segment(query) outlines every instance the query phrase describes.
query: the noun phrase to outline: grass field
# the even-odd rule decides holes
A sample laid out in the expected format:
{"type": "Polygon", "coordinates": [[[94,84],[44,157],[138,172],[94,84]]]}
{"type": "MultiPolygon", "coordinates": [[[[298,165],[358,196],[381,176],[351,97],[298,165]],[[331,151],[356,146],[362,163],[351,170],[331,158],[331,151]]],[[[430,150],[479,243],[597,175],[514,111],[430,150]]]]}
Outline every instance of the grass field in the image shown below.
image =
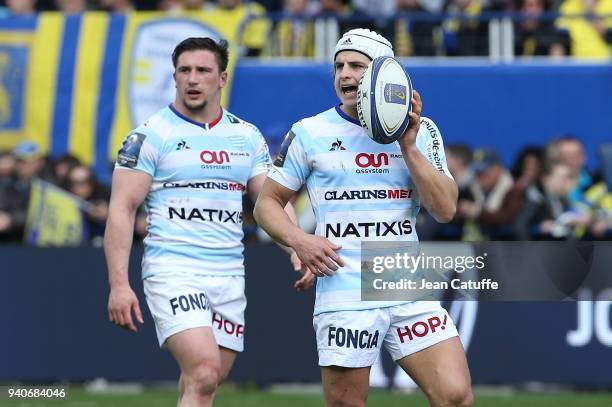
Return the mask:
{"type": "MultiPolygon", "coordinates": [[[[71,388],[67,399],[59,401],[27,400],[0,400],[0,406],[14,406],[29,407],[52,406],[91,407],[103,407],[120,406],[141,407],[174,406],[176,402],[176,392],[171,390],[148,390],[138,394],[90,393],[82,390],[71,388]]],[[[507,392],[496,394],[489,392],[475,391],[475,407],[503,407],[507,406],[538,407],[612,407],[612,393],[533,393],[507,392]]],[[[215,403],[215,407],[298,407],[323,406],[323,397],[319,394],[303,394],[274,391],[266,391],[253,388],[242,388],[226,387],[221,390],[215,403]]],[[[409,395],[387,391],[373,391],[370,395],[368,406],[373,407],[392,407],[396,406],[417,407],[424,407],[428,406],[424,397],[419,394],[413,394],[409,395]]]]}

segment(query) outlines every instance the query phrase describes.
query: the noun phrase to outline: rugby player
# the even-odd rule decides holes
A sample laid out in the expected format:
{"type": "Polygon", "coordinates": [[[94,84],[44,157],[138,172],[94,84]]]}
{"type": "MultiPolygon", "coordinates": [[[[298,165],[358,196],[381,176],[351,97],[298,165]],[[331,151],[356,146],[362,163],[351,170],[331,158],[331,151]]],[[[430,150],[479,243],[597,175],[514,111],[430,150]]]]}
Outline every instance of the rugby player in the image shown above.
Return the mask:
{"type": "Polygon", "coordinates": [[[176,93],[175,101],[151,117],[127,136],[119,152],[112,181],[112,193],[105,237],[105,248],[111,289],[108,304],[109,317],[112,322],[131,331],[138,330],[131,313],[140,324],[144,322],[137,298],[128,282],[128,265],[136,210],[146,198],[148,225],[142,268],[143,283],[147,302],[155,323],[159,345],[168,348],[180,367],[179,406],[211,406],[218,385],[227,375],[238,353],[243,350],[245,298],[243,256],[242,201],[245,191],[255,200],[264,182],[271,161],[266,143],[258,129],[220,107],[221,90],[227,85],[228,42],[202,38],[189,38],[177,45],[172,55],[176,93]]]}
{"type": "Polygon", "coordinates": [[[327,406],[363,406],[367,402],[369,371],[383,345],[402,369],[406,371],[422,389],[433,406],[468,406],[472,404],[471,384],[465,354],[453,322],[437,301],[360,301],[360,247],[362,240],[391,241],[418,241],[414,220],[422,204],[437,221],[449,222],[456,212],[457,187],[447,167],[441,134],[433,121],[420,115],[423,105],[417,91],[411,101],[410,125],[398,142],[386,145],[377,144],[367,136],[357,119],[357,86],[370,61],[379,56],[394,56],[391,44],[382,36],[365,28],[346,32],[336,45],[334,57],[334,85],[340,104],[313,117],[306,118],[293,125],[286,138],[256,204],[255,217],[259,224],[279,243],[293,248],[304,265],[318,277],[313,322],[327,406]],[[294,225],[282,209],[304,183],[307,187],[317,221],[315,235],[307,234],[294,225]]]}

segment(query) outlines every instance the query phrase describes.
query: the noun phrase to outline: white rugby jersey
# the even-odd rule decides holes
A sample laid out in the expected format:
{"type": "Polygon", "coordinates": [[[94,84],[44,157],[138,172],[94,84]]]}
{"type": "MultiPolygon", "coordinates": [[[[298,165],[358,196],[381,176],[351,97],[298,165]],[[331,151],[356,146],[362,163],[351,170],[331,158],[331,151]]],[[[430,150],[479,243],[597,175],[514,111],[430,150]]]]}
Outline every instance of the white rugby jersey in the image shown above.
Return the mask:
{"type": "MultiPolygon", "coordinates": [[[[312,117],[304,119],[293,125],[268,176],[288,188],[297,192],[305,182],[311,200],[317,223],[316,233],[343,247],[338,253],[346,263],[334,276],[317,279],[315,314],[333,311],[375,308],[397,305],[399,301],[361,301],[361,241],[418,241],[414,220],[420,207],[418,194],[403,157],[399,143],[379,144],[370,139],[357,121],[335,107],[312,117]]],[[[452,178],[447,166],[441,134],[432,120],[423,117],[416,141],[419,150],[435,168],[452,178]]]]}
{"type": "Polygon", "coordinates": [[[142,265],[142,277],[146,278],[159,273],[188,273],[206,275],[244,275],[243,255],[242,200],[249,179],[268,171],[271,161],[267,145],[259,130],[254,126],[225,111],[212,123],[197,123],[180,114],[171,105],[158,112],[128,135],[119,152],[116,167],[144,171],[152,176],[153,180],[146,202],[148,233],[144,241],[145,249],[142,265]]]}

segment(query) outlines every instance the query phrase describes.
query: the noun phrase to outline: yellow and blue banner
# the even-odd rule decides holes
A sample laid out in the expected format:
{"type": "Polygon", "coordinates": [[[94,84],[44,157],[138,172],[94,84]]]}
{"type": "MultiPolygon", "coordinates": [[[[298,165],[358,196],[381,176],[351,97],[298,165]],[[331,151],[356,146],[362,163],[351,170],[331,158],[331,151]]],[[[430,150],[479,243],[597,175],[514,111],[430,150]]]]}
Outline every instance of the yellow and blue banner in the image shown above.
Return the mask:
{"type": "MultiPolygon", "coordinates": [[[[107,172],[125,135],[149,116],[174,100],[175,92],[171,59],[172,50],[182,40],[191,36],[209,36],[217,39],[224,38],[230,42],[230,65],[228,69],[230,79],[236,59],[236,40],[242,20],[211,11],[172,15],[155,12],[137,12],[125,14],[94,12],[72,15],[49,12],[30,17],[12,17],[0,19],[0,149],[10,148],[24,139],[35,141],[43,151],[55,156],[70,152],[102,174],[107,172]]],[[[222,102],[227,107],[229,89],[225,89],[222,102]]]]}
{"type": "Polygon", "coordinates": [[[74,195],[45,181],[34,179],[32,183],[26,222],[25,242],[29,245],[43,247],[78,246],[84,243],[87,237],[87,227],[81,210],[86,203],[74,195]]]}

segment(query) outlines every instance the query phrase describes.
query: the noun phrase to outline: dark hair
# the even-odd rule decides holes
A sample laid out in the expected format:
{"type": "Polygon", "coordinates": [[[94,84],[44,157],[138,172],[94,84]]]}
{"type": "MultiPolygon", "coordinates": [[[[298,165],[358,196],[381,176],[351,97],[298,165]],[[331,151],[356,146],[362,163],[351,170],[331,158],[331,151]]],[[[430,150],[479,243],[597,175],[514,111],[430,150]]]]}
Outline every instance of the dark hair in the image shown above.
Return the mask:
{"type": "Polygon", "coordinates": [[[520,178],[523,172],[523,167],[525,162],[530,155],[536,158],[542,167],[545,157],[545,152],[543,148],[539,146],[525,146],[519,153],[516,159],[512,168],[511,173],[515,179],[520,178]]]}
{"type": "Polygon", "coordinates": [[[228,62],[228,42],[222,39],[218,42],[208,37],[191,37],[184,40],[176,46],[172,54],[172,58],[173,66],[176,68],[178,57],[184,52],[198,50],[207,50],[213,52],[216,57],[220,72],[224,72],[227,68],[228,62]]]}

